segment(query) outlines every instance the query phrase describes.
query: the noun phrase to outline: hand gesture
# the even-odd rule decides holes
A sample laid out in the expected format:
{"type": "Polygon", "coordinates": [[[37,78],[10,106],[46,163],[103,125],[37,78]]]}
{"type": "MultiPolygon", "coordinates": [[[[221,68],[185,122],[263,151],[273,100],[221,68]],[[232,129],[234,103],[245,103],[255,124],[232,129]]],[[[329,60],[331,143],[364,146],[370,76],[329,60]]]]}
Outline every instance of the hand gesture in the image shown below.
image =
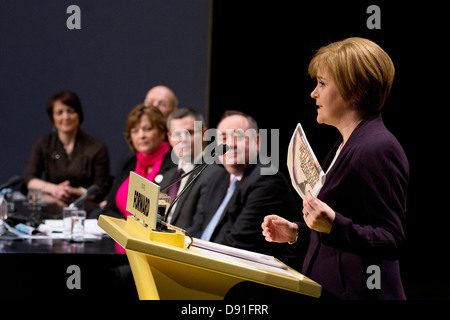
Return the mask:
{"type": "Polygon", "coordinates": [[[266,241],[271,242],[276,242],[280,243],[287,242],[295,242],[297,238],[298,228],[297,224],[291,222],[283,218],[276,215],[269,215],[264,218],[262,225],[263,232],[262,232],[265,237],[266,241]]]}
{"type": "Polygon", "coordinates": [[[305,197],[303,201],[303,211],[304,220],[310,229],[320,232],[330,234],[331,230],[335,217],[335,212],[327,204],[323,202],[319,199],[313,197],[309,191],[305,197]]]}

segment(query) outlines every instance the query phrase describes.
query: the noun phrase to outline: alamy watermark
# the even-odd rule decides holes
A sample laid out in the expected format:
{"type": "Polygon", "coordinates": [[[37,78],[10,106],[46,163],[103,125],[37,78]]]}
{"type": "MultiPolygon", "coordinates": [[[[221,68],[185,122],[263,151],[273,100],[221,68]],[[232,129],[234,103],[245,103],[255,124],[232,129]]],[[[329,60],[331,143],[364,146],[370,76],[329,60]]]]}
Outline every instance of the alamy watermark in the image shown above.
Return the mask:
{"type": "Polygon", "coordinates": [[[66,27],[70,30],[72,30],[77,29],[77,30],[81,29],[81,10],[79,6],[75,5],[71,5],[67,7],[66,13],[71,15],[67,18],[66,23],[66,27]]]}
{"type": "Polygon", "coordinates": [[[369,274],[369,275],[366,281],[366,285],[369,290],[377,289],[381,289],[381,271],[379,266],[377,265],[369,265],[366,270],[366,273],[369,274]]]}
{"type": "MultiPolygon", "coordinates": [[[[172,154],[172,161],[177,164],[179,154],[189,155],[194,154],[201,155],[194,158],[193,164],[201,164],[205,162],[221,164],[221,163],[232,164],[258,164],[258,158],[261,165],[261,175],[273,175],[277,173],[279,169],[279,129],[261,129],[257,130],[253,129],[244,130],[240,129],[228,129],[223,132],[217,129],[209,129],[203,134],[195,134],[202,132],[202,121],[194,121],[193,149],[190,143],[179,143],[174,146],[172,154]],[[230,148],[223,156],[212,156],[218,145],[225,144],[230,148]]],[[[175,140],[180,139],[186,141],[191,141],[191,133],[185,129],[176,129],[170,136],[175,140]]]]}
{"type": "MultiPolygon", "coordinates": [[[[81,30],[81,10],[79,6],[75,5],[71,5],[67,7],[66,13],[71,15],[66,19],[66,27],[70,30],[81,30]]],[[[375,5],[371,5],[366,8],[366,13],[370,15],[366,21],[367,28],[371,30],[376,29],[381,29],[381,10],[379,6],[375,5]]]]}
{"type": "Polygon", "coordinates": [[[66,285],[69,290],[74,290],[74,289],[78,290],[81,289],[81,270],[79,266],[77,265],[71,265],[67,267],[66,273],[71,275],[67,278],[66,283],[66,285]]]}

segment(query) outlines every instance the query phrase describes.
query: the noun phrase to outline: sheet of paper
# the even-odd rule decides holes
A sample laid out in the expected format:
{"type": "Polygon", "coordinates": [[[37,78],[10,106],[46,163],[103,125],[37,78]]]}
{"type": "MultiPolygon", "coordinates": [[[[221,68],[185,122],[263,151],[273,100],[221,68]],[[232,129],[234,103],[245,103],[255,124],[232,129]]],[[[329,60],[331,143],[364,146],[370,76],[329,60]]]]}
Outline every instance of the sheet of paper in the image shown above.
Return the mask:
{"type": "Polygon", "coordinates": [[[220,254],[227,255],[227,256],[254,262],[265,265],[269,266],[284,269],[288,268],[283,264],[281,264],[272,256],[241,249],[228,246],[199,239],[195,238],[194,239],[192,246],[198,248],[204,249],[210,251],[220,254]]]}
{"type": "Polygon", "coordinates": [[[299,122],[292,136],[288,150],[288,162],[287,164],[292,184],[299,195],[303,198],[307,192],[311,192],[312,196],[316,197],[320,191],[325,181],[326,176],[321,167],[312,149],[309,144],[302,127],[299,122]]]}
{"type": "MultiPolygon", "coordinates": [[[[31,235],[20,232],[16,229],[8,225],[8,231],[15,235],[17,239],[67,239],[63,232],[63,219],[50,219],[42,221],[44,222],[36,229],[42,233],[39,234],[31,235]]],[[[85,229],[84,240],[96,240],[101,238],[106,232],[97,225],[97,219],[85,219],[85,229]]]]}
{"type": "Polygon", "coordinates": [[[272,272],[290,277],[296,277],[296,274],[287,269],[285,265],[279,263],[275,266],[264,263],[257,262],[243,258],[232,256],[227,254],[214,251],[197,247],[194,247],[193,250],[200,252],[204,255],[206,255],[217,260],[229,262],[236,264],[243,265],[247,267],[261,269],[267,271],[272,272]]]}

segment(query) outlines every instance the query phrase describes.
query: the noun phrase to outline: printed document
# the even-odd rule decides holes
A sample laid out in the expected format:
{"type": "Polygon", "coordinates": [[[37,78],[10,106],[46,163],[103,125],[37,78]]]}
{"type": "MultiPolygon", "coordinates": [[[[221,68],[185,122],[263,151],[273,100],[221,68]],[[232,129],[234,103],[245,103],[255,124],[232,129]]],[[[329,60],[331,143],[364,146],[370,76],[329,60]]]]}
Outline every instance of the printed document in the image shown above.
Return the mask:
{"type": "Polygon", "coordinates": [[[300,196],[303,198],[307,192],[311,192],[313,197],[317,196],[325,182],[326,175],[322,169],[314,153],[307,140],[306,136],[300,123],[298,123],[290,142],[288,150],[288,162],[287,164],[292,184],[300,196]]]}

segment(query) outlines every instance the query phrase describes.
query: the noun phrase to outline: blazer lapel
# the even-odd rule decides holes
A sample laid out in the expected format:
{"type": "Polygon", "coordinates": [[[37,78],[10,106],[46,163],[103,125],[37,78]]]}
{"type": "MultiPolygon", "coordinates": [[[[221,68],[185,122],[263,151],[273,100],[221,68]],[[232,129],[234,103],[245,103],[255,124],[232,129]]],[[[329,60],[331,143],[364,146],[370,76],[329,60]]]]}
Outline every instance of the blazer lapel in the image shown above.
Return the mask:
{"type": "MultiPolygon", "coordinates": [[[[172,216],[172,221],[176,221],[181,212],[181,210],[183,207],[184,202],[188,199],[190,191],[192,190],[193,184],[179,199],[172,216]]],[[[184,184],[184,188],[193,180],[198,173],[199,172],[195,172],[189,175],[185,185],[184,184]]],[[[201,164],[199,164],[194,167],[196,168],[201,164]]],[[[172,174],[172,178],[173,176],[175,174],[172,174]]],[[[176,172],[177,168],[175,171],[176,172]]]]}

